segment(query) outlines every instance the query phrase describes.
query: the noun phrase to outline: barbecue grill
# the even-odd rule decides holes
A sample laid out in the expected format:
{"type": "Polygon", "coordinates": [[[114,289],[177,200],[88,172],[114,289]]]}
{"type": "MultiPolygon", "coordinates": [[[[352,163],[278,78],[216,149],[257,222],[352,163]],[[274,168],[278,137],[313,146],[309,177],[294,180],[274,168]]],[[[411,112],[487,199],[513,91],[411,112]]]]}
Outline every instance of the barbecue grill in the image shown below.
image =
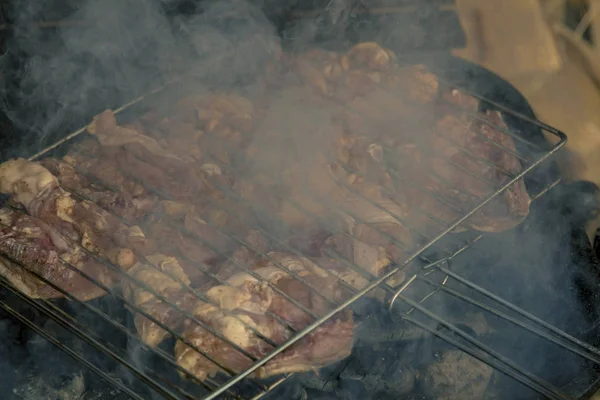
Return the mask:
{"type": "MultiPolygon", "coordinates": [[[[411,253],[404,262],[392,265],[381,277],[375,277],[347,260],[339,260],[370,282],[362,291],[344,285],[352,293],[346,301],[337,304],[322,293],[318,294],[332,304],[331,310],[323,315],[313,315],[313,322],[265,357],[253,360],[253,366],[239,374],[227,374],[201,381],[186,373],[165,350],[144,345],[117,309],[122,311],[123,305],[153,321],[178,339],[187,342],[181,335],[128,301],[117,291],[107,287],[66,262],[65,266],[104,289],[117,307],[81,301],[42,277],[37,277],[72,301],[68,307],[61,307],[55,301],[30,299],[2,278],[0,282],[8,291],[101,354],[121,365],[133,379],[123,380],[105,372],[101,366],[62,342],[55,332],[51,332],[4,301],[0,301],[1,308],[120,390],[123,394],[136,399],[145,399],[150,392],[167,399],[206,398],[256,399],[272,394],[274,398],[293,398],[290,393],[282,394],[278,391],[299,382],[293,374],[261,381],[250,377],[253,372],[302,339],[341,310],[362,303],[366,294],[374,290],[383,291],[391,315],[395,318],[394,326],[402,328],[399,333],[391,334],[391,341],[402,341],[412,334],[421,339],[429,334],[439,338],[517,382],[549,399],[568,399],[580,397],[593,386],[594,377],[582,384],[584,388],[566,388],[565,382],[551,383],[511,357],[499,346],[487,344],[473,329],[462,311],[454,314],[446,309],[451,302],[459,300],[488,318],[513,324],[515,331],[524,332],[580,357],[584,365],[600,364],[600,351],[583,340],[579,334],[572,334],[537,317],[508,296],[495,295],[495,288],[486,289],[478,280],[472,264],[479,244],[506,240],[506,235],[484,235],[472,232],[452,233],[455,229],[521,178],[525,178],[532,199],[543,202],[543,196],[554,189],[561,181],[550,159],[566,142],[565,134],[535,119],[529,107],[510,85],[487,71],[451,56],[420,56],[418,60],[403,58],[407,63],[424,62],[441,77],[441,84],[469,93],[481,100],[482,107],[498,110],[502,113],[510,128],[504,132],[514,139],[519,152],[511,154],[521,159],[522,171],[501,187],[495,187],[493,195],[481,199],[477,207],[461,211],[459,219],[443,222],[427,214],[438,226],[436,233],[428,236],[413,230],[426,238],[422,245],[411,253]],[[385,283],[399,271],[404,271],[406,278],[398,288],[385,283]],[[114,338],[102,334],[109,331],[129,340],[127,347],[120,346],[114,338]],[[181,371],[193,382],[184,382],[176,376],[181,371]],[[145,357],[151,357],[153,363],[147,364],[145,357]]],[[[121,123],[136,116],[162,98],[178,93],[190,77],[182,76],[114,110],[121,123]]],[[[70,145],[86,135],[84,127],[31,156],[29,160],[39,160],[51,155],[64,154],[70,145]]],[[[107,260],[99,261],[133,283],[142,287],[184,315],[189,314],[140,281],[129,276],[107,260]]],[[[277,242],[277,234],[266,227],[252,226],[269,239],[277,242]]],[[[243,246],[253,246],[233,233],[214,227],[243,246]]],[[[238,202],[243,200],[223,187],[223,194],[238,202]]],[[[302,251],[284,244],[289,253],[301,255],[302,251]]],[[[499,143],[495,143],[499,151],[512,152],[499,143]]],[[[327,207],[334,207],[325,199],[317,199],[327,207]]],[[[308,213],[300,204],[291,204],[300,211],[308,213]]],[[[328,230],[333,229],[324,219],[321,223],[328,230]]],[[[181,226],[183,235],[194,235],[181,226]]],[[[203,292],[194,294],[200,299],[205,299],[203,292]]],[[[391,177],[401,179],[392,169],[391,177]]],[[[472,114],[473,119],[482,119],[481,115],[472,114]]],[[[317,290],[305,282],[308,290],[317,290]]],[[[434,198],[425,188],[418,188],[434,198]]],[[[280,292],[294,304],[294,299],[280,292]]],[[[199,265],[204,274],[211,273],[199,265]]],[[[226,341],[219,332],[212,332],[226,341]]]]}

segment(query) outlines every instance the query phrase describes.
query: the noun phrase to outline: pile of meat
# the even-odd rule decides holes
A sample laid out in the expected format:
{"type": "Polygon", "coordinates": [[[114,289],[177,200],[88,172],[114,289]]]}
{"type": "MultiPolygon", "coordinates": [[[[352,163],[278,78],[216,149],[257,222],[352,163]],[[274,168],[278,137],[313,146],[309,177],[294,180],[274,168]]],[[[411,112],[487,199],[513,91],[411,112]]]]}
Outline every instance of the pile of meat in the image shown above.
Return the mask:
{"type": "MultiPolygon", "coordinates": [[[[61,158],[31,162],[20,158],[0,164],[0,191],[11,198],[0,210],[0,274],[29,297],[50,299],[71,296],[86,301],[119,289],[135,317],[135,329],[146,344],[157,347],[169,334],[178,336],[174,351],[177,363],[201,380],[220,372],[239,373],[326,313],[394,265],[401,264],[412,252],[519,173],[522,167],[500,113],[493,111],[480,112],[478,100],[455,89],[447,89],[423,65],[399,67],[392,53],[374,43],[361,43],[343,55],[316,49],[303,54],[283,55],[271,64],[259,87],[247,93],[211,92],[190,94],[166,109],[154,110],[127,124],[119,124],[111,110],[98,115],[88,127],[89,135],[61,158]]],[[[257,370],[256,377],[314,369],[348,356],[353,345],[353,318],[349,310],[338,313],[294,345],[257,370]]],[[[527,216],[530,200],[521,179],[457,228],[496,232],[512,228],[527,216]]],[[[390,285],[400,285],[405,277],[400,272],[388,281],[390,285]]]]}

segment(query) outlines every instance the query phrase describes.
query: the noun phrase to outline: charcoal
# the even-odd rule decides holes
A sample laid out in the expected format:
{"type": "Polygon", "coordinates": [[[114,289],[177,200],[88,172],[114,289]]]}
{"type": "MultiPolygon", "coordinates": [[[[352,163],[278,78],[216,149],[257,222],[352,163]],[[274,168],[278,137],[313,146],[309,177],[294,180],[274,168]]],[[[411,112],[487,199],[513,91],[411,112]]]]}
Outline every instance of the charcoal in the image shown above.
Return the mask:
{"type": "Polygon", "coordinates": [[[298,379],[293,379],[293,378],[285,383],[285,384],[277,386],[274,390],[266,395],[264,399],[271,400],[281,399],[300,400],[309,400],[306,390],[299,381],[298,379]]]}
{"type": "Polygon", "coordinates": [[[397,395],[402,395],[410,393],[415,388],[416,374],[414,369],[399,360],[395,360],[392,364],[384,373],[382,377],[387,389],[391,392],[397,395]]]}
{"type": "MultiPolygon", "coordinates": [[[[398,399],[398,395],[396,393],[385,391],[378,391],[380,392],[376,392],[373,398],[379,400],[394,400],[398,399]]],[[[401,398],[404,400],[404,397],[401,398]]]]}
{"type": "Polygon", "coordinates": [[[310,400],[332,400],[332,394],[329,392],[324,391],[316,389],[308,388],[307,388],[305,392],[306,394],[306,398],[310,400]]]}
{"type": "Polygon", "coordinates": [[[458,350],[444,352],[438,361],[432,364],[425,370],[421,383],[427,394],[435,398],[442,400],[478,400],[483,398],[491,379],[493,370],[487,365],[458,350]]]}
{"type": "Polygon", "coordinates": [[[67,400],[80,400],[84,399],[85,388],[83,376],[79,375],[77,376],[63,376],[59,379],[57,378],[48,380],[39,377],[34,377],[26,384],[20,387],[14,389],[14,394],[20,398],[26,400],[48,399],[67,400]],[[55,382],[50,382],[52,380],[55,382]]]}
{"type": "Polygon", "coordinates": [[[350,379],[339,380],[337,391],[336,389],[336,394],[340,399],[349,400],[356,400],[361,399],[367,400],[370,398],[369,393],[365,388],[364,384],[360,380],[350,379]]]}

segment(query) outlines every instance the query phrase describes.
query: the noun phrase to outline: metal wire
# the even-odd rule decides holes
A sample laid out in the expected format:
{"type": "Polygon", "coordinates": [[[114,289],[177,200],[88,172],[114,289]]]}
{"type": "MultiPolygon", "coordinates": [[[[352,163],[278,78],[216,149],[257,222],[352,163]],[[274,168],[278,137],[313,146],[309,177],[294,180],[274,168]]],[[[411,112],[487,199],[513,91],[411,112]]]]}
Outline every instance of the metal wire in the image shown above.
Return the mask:
{"type": "MultiPolygon", "coordinates": [[[[128,395],[133,399],[138,400],[142,400],[144,399],[130,389],[106,373],[77,353],[62,343],[57,339],[38,326],[23,315],[8,305],[4,301],[0,301],[0,307],[10,315],[41,336],[59,349],[64,352],[87,368],[94,372],[104,380],[128,395]]],[[[17,296],[21,297],[23,301],[31,300],[17,291],[13,293],[17,296]]],[[[7,285],[10,291],[12,287],[11,285],[7,285]]]]}
{"type": "MultiPolygon", "coordinates": [[[[147,291],[187,319],[201,326],[229,345],[248,357],[254,362],[252,366],[235,376],[226,366],[220,365],[207,354],[188,341],[185,337],[166,326],[110,288],[103,285],[68,263],[62,262],[66,267],[101,287],[108,293],[122,301],[136,313],[144,316],[193,349],[216,364],[224,371],[229,373],[228,381],[220,385],[210,380],[201,382],[190,373],[182,368],[162,350],[147,348],[210,392],[203,399],[214,399],[226,393],[232,394],[231,389],[258,369],[301,340],[336,314],[350,305],[376,287],[380,287],[393,296],[389,307],[393,308],[398,298],[412,307],[404,318],[408,321],[438,336],[445,336],[439,332],[431,332],[431,328],[412,318],[409,314],[416,310],[432,318],[468,341],[471,339],[466,333],[427,310],[422,304],[429,298],[441,291],[457,295],[461,299],[483,307],[469,298],[453,292],[444,285],[448,278],[461,280],[462,278],[443,266],[450,259],[463,251],[472,243],[482,237],[479,233],[469,240],[465,240],[445,253],[445,257],[434,261],[423,253],[433,247],[462,223],[471,217],[497,196],[559,150],[566,143],[566,136],[561,132],[544,124],[521,115],[496,104],[491,104],[505,113],[519,118],[557,137],[558,143],[542,152],[536,159],[531,160],[481,135],[482,139],[491,143],[498,148],[519,158],[523,164],[522,170],[516,175],[501,170],[509,179],[501,188],[493,188],[493,193],[484,199],[480,199],[479,204],[466,212],[458,205],[453,204],[442,197],[417,185],[415,188],[427,194],[441,203],[461,213],[457,220],[450,222],[442,221],[424,211],[423,214],[439,226],[439,232],[431,237],[413,228],[424,240],[418,248],[407,248],[408,256],[401,264],[391,266],[382,276],[376,277],[340,255],[335,256],[346,266],[357,272],[370,282],[358,290],[342,281],[340,282],[352,295],[343,302],[336,301],[318,290],[309,282],[271,258],[275,266],[299,281],[309,290],[326,301],[331,307],[324,315],[317,315],[287,293],[267,282],[280,295],[310,316],[313,320],[309,325],[294,334],[290,340],[276,348],[264,358],[257,359],[191,314],[136,278],[130,276],[115,265],[88,252],[86,254],[129,281],[147,291]],[[418,257],[429,264],[421,269],[422,274],[414,275],[397,290],[386,284],[387,280],[399,271],[408,267],[418,257]],[[402,293],[416,281],[423,281],[433,286],[434,290],[416,302],[405,297],[402,293]],[[440,285],[425,277],[436,270],[443,272],[446,276],[440,285]]],[[[100,343],[99,338],[94,338],[94,332],[78,326],[77,321],[69,321],[60,316],[59,310],[48,302],[39,303],[29,300],[37,308],[63,322],[67,329],[71,326],[78,337],[107,353],[125,366],[140,379],[167,398],[178,399],[180,395],[189,398],[189,394],[172,384],[167,388],[149,377],[149,373],[117,354],[105,344],[100,343]]],[[[471,341],[479,349],[473,350],[449,337],[444,337],[448,341],[479,359],[483,359],[500,370],[543,394],[555,399],[565,399],[564,394],[524,370],[483,344],[471,341]]],[[[291,254],[302,256],[302,252],[279,239],[276,235],[263,228],[258,227],[226,206],[215,202],[213,205],[224,211],[243,224],[257,230],[269,239],[278,244],[291,254]]],[[[44,282],[85,307],[125,333],[131,338],[135,338],[135,334],[112,319],[100,310],[76,299],[50,282],[38,276],[44,282]]],[[[179,223],[171,220],[168,224],[183,234],[208,247],[218,255],[227,259],[228,255],[179,223]]],[[[205,221],[214,229],[243,246],[266,258],[270,256],[252,246],[234,233],[209,221],[205,221]]],[[[291,200],[287,200],[299,211],[318,221],[332,232],[349,235],[322,218],[312,213],[300,204],[291,200]]],[[[31,157],[30,160],[36,160],[83,133],[86,128],[82,128],[53,145],[31,157]]],[[[359,192],[344,185],[344,188],[355,195],[359,195],[366,201],[390,215],[403,226],[409,226],[405,220],[364,196],[359,192]]],[[[327,209],[341,211],[353,217],[358,222],[365,222],[338,204],[333,204],[313,193],[313,197],[327,209]]],[[[250,381],[260,392],[252,398],[257,399],[287,379],[289,375],[268,386],[250,379],[250,381]]],[[[244,199],[231,190],[210,182],[231,200],[244,205],[244,199]]],[[[116,110],[118,113],[150,96],[161,92],[168,85],[164,85],[116,110]]],[[[205,295],[189,288],[167,273],[160,271],[170,278],[179,282],[183,290],[192,294],[199,300],[210,303],[205,295]]],[[[136,179],[125,171],[121,171],[130,179],[142,184],[147,190],[163,199],[169,199],[168,195],[151,188],[147,184],[136,179]]],[[[251,275],[258,280],[263,280],[260,276],[231,258],[232,266],[237,270],[251,275]]],[[[521,143],[537,148],[538,144],[532,143],[515,133],[495,126],[521,143]]],[[[452,143],[462,152],[492,167],[498,167],[457,144],[452,143]]],[[[209,271],[206,267],[193,263],[197,269],[221,284],[228,284],[209,271]]],[[[374,227],[376,231],[398,247],[407,247],[405,244],[386,233],[374,227]]],[[[493,184],[456,164],[449,162],[452,166],[472,175],[493,187],[493,184]]],[[[101,182],[95,179],[94,184],[98,183],[108,190],[114,190],[109,182],[101,182]]],[[[555,329],[554,333],[580,346],[567,335],[555,329]]],[[[485,123],[492,124],[479,114],[471,114],[473,118],[478,119],[485,123]]],[[[271,345],[275,343],[254,330],[257,336],[271,345]]],[[[490,312],[501,317],[508,317],[496,309],[490,312]]],[[[96,178],[86,171],[76,170],[89,178],[96,178]]],[[[401,177],[397,171],[389,170],[390,174],[397,178],[401,177]]],[[[450,186],[453,184],[438,175],[438,179],[450,186]]],[[[526,325],[531,332],[539,333],[539,329],[526,325]]],[[[13,288],[12,292],[23,298],[28,298],[13,288]]],[[[289,325],[278,319],[287,329],[294,330],[289,325]]],[[[588,354],[588,359],[596,362],[595,356],[588,354]]],[[[572,346],[566,342],[560,341],[561,346],[572,346]]],[[[75,190],[74,195],[86,198],[75,190]]],[[[541,336],[555,342],[545,334],[541,336]]],[[[1,279],[0,284],[7,285],[5,281],[1,279]]],[[[348,173],[358,173],[349,169],[348,173]]],[[[515,319],[510,319],[512,323],[517,323],[515,319]]]]}

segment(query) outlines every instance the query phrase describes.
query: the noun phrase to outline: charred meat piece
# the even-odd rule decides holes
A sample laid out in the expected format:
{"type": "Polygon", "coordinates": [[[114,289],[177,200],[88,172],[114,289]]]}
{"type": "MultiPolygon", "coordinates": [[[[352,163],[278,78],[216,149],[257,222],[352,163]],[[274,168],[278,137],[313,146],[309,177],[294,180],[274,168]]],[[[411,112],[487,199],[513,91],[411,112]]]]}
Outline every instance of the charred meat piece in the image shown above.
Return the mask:
{"type": "Polygon", "coordinates": [[[44,159],[39,163],[56,176],[61,186],[75,193],[80,196],[97,204],[104,209],[120,217],[130,224],[134,224],[153,210],[155,200],[149,196],[130,197],[126,191],[114,191],[93,183],[86,177],[78,173],[74,166],[63,161],[52,159],[44,159]]]}
{"type": "MultiPolygon", "coordinates": [[[[196,316],[214,329],[222,333],[228,340],[256,358],[263,357],[273,350],[272,346],[246,326],[250,326],[276,345],[281,345],[293,334],[270,315],[276,315],[297,329],[302,329],[311,321],[311,317],[288,300],[271,289],[267,282],[277,287],[308,309],[318,314],[324,312],[326,305],[314,292],[266,259],[256,264],[253,269],[263,280],[258,280],[248,274],[243,273],[235,275],[228,280],[229,285],[218,286],[208,291],[207,296],[220,305],[220,309],[214,306],[200,305],[195,311],[196,316]],[[227,310],[234,315],[227,317],[221,310],[227,310]]],[[[293,346],[256,371],[255,376],[262,378],[284,373],[312,370],[342,359],[349,355],[353,344],[353,324],[351,310],[346,310],[336,315],[293,346]]],[[[237,373],[252,365],[252,360],[229,343],[219,339],[201,327],[188,322],[184,334],[190,342],[204,350],[218,365],[210,361],[182,342],[177,342],[175,350],[177,362],[200,379],[204,379],[225,369],[237,373]]],[[[337,297],[339,289],[335,284],[336,280],[307,260],[280,253],[269,253],[269,258],[276,260],[322,290],[329,296],[337,297]]]]}
{"type": "MultiPolygon", "coordinates": [[[[189,312],[193,310],[199,301],[189,287],[190,281],[177,259],[160,254],[154,254],[147,257],[143,261],[138,263],[128,271],[128,275],[135,279],[124,278],[121,283],[124,296],[129,302],[165,326],[177,332],[186,318],[184,312],[189,312]],[[148,288],[164,298],[167,302],[148,290],[148,288]]],[[[150,319],[135,310],[130,310],[135,314],[134,323],[137,331],[144,343],[153,347],[159,345],[170,333],[150,319]]]]}
{"type": "Polygon", "coordinates": [[[30,270],[83,302],[107,294],[102,288],[67,266],[64,262],[81,271],[100,283],[110,287],[116,283],[115,274],[104,265],[87,256],[79,247],[72,246],[64,240],[60,233],[46,223],[36,218],[5,207],[0,209],[0,255],[0,274],[26,295],[33,298],[44,298],[48,299],[64,297],[65,295],[29,272],[30,270]]]}

